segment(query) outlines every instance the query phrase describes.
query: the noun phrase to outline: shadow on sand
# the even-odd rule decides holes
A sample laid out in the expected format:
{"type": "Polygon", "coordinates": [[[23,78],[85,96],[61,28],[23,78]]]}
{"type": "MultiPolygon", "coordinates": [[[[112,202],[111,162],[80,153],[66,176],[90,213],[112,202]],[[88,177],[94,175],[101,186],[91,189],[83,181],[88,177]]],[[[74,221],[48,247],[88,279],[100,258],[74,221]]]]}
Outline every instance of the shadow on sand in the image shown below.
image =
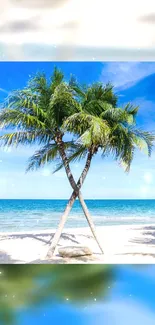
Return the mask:
{"type": "Polygon", "coordinates": [[[4,251],[0,250],[0,264],[21,264],[25,263],[19,260],[12,259],[11,256],[4,251]]]}
{"type": "MultiPolygon", "coordinates": [[[[94,259],[94,257],[82,256],[78,258],[74,259],[63,258],[58,255],[55,256],[51,259],[37,259],[30,262],[26,263],[24,261],[12,259],[11,256],[4,251],[0,251],[0,264],[59,264],[78,263],[83,263],[94,262],[94,260],[98,260],[97,255],[94,259]]],[[[48,233],[30,234],[26,233],[28,234],[10,234],[9,236],[3,235],[0,236],[0,241],[12,239],[21,239],[30,238],[43,242],[46,246],[47,244],[47,251],[50,246],[54,234],[48,233]]],[[[80,241],[76,239],[76,235],[66,233],[62,233],[61,238],[61,240],[64,240],[67,247],[67,242],[71,245],[80,244],[80,241]]],[[[93,238],[91,236],[87,235],[82,235],[82,237],[91,238],[93,238]]],[[[58,244],[58,248],[62,245],[58,244]]],[[[101,254],[97,253],[99,254],[95,254],[100,256],[101,254]]]]}
{"type": "Polygon", "coordinates": [[[147,226],[142,228],[142,234],[143,238],[136,238],[136,237],[129,241],[136,244],[152,245],[150,246],[155,247],[155,226],[147,226]]]}
{"type": "MultiPolygon", "coordinates": [[[[48,233],[42,233],[38,234],[12,234],[9,236],[7,236],[7,239],[19,239],[30,238],[41,241],[42,242],[48,245],[50,245],[54,236],[54,234],[48,233]]],[[[75,243],[78,244],[80,243],[76,240],[76,236],[71,234],[65,233],[64,232],[61,236],[61,239],[66,240],[68,240],[75,244],[75,243]]],[[[0,237],[0,241],[5,240],[6,240],[6,236],[1,235],[0,237]]]]}

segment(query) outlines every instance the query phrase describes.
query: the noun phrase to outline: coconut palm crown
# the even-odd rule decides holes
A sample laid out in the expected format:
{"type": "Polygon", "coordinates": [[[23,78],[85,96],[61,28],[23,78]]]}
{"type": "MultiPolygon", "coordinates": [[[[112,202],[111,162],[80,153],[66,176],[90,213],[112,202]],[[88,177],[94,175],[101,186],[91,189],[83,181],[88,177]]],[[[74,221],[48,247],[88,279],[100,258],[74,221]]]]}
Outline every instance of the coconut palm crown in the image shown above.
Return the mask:
{"type": "MultiPolygon", "coordinates": [[[[99,83],[95,84],[91,87],[89,87],[84,91],[75,83],[73,88],[77,90],[81,98],[81,110],[68,117],[63,124],[64,129],[77,137],[77,143],[79,144],[88,151],[92,150],[93,153],[101,152],[103,158],[108,155],[111,155],[122,164],[126,171],[129,171],[134,155],[135,150],[139,149],[146,153],[149,157],[151,155],[153,144],[155,138],[153,133],[146,131],[144,131],[137,127],[137,117],[139,106],[134,106],[129,103],[122,108],[116,107],[117,99],[115,96],[110,103],[106,99],[104,87],[99,83]]],[[[70,161],[79,157],[77,152],[70,157],[70,161]]],[[[107,92],[107,88],[111,92],[113,87],[109,84],[106,89],[107,92]]]]}
{"type": "MultiPolygon", "coordinates": [[[[2,110],[0,114],[0,127],[5,129],[9,128],[12,132],[6,133],[0,137],[1,145],[8,146],[12,146],[36,144],[41,145],[42,161],[47,161],[56,158],[58,154],[58,147],[55,142],[56,136],[60,134],[63,136],[63,132],[61,130],[61,126],[65,116],[70,116],[74,111],[74,113],[79,111],[79,105],[75,99],[73,92],[69,86],[63,80],[64,76],[56,67],[50,81],[48,82],[45,75],[39,73],[29,81],[27,86],[23,89],[12,92],[5,102],[2,110]]],[[[74,148],[73,140],[66,143],[66,148],[74,148]]],[[[37,161],[37,154],[36,157],[36,162],[37,161]]],[[[41,166],[41,161],[39,163],[41,166]]]]}

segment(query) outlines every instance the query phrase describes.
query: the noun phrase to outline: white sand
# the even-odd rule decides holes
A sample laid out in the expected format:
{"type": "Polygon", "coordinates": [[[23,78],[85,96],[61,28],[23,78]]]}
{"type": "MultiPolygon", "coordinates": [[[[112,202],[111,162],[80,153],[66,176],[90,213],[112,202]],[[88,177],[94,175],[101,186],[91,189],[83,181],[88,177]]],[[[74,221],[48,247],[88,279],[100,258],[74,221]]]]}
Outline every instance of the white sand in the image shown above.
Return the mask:
{"type": "Polygon", "coordinates": [[[58,252],[56,252],[56,256],[50,261],[45,260],[49,245],[50,234],[54,234],[55,230],[17,233],[0,233],[0,264],[5,263],[12,263],[10,264],[19,263],[108,263],[113,264],[118,263],[122,264],[127,263],[135,264],[133,263],[155,263],[155,225],[141,225],[137,226],[134,225],[130,226],[111,226],[97,227],[97,233],[104,251],[104,255],[101,255],[98,246],[93,238],[89,228],[69,229],[64,230],[58,246],[73,246],[80,244],[80,245],[89,247],[93,252],[93,259],[89,258],[89,257],[77,260],[69,259],[63,259],[58,256],[58,252]]]}

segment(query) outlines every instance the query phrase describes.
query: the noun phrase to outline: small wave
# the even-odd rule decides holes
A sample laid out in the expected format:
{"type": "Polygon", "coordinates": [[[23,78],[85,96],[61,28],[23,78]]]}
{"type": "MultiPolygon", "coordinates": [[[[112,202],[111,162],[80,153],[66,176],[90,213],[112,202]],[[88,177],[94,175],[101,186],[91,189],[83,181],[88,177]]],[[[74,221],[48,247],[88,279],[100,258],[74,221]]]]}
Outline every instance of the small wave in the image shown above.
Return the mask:
{"type": "MultiPolygon", "coordinates": [[[[2,214],[0,217],[2,228],[1,226],[1,231],[3,232],[11,230],[12,231],[17,230],[21,231],[39,229],[47,229],[56,228],[59,222],[60,218],[57,214],[51,214],[53,213],[47,215],[46,213],[42,215],[30,215],[28,212],[28,215],[24,214],[24,217],[20,215],[21,216],[11,216],[11,214],[2,217],[2,214]]],[[[115,225],[144,224],[150,224],[155,223],[155,215],[121,215],[123,216],[117,215],[118,216],[112,215],[92,215],[93,220],[96,226],[102,226],[107,225],[111,226],[115,225]]],[[[85,216],[81,214],[75,214],[77,215],[71,214],[68,218],[66,227],[70,228],[87,227],[88,225],[85,216]]]]}
{"type": "MultiPolygon", "coordinates": [[[[110,216],[102,215],[92,215],[93,220],[97,220],[98,222],[99,218],[101,220],[129,220],[139,219],[138,220],[142,219],[141,220],[151,219],[155,219],[155,215],[147,216],[135,216],[137,215],[133,216],[112,216],[108,215],[110,216]]],[[[76,216],[73,215],[69,217],[71,218],[69,219],[73,218],[71,219],[77,220],[85,218],[85,216],[80,215],[76,216]]]]}

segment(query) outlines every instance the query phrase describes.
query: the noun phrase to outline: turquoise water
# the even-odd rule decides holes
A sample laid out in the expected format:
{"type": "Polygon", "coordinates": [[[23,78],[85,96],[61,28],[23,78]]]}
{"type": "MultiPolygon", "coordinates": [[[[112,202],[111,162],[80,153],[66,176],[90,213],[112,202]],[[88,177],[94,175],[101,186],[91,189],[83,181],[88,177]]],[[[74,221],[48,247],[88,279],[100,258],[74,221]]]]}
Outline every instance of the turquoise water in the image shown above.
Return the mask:
{"type": "MultiPolygon", "coordinates": [[[[67,203],[67,200],[0,200],[0,232],[13,231],[17,231],[44,230],[57,227],[58,223],[67,203]]],[[[96,226],[111,225],[119,225],[142,224],[155,224],[155,200],[86,200],[86,202],[90,211],[96,226]]],[[[87,223],[84,216],[80,205],[78,201],[76,201],[67,222],[66,227],[86,227],[87,223]]]]}

